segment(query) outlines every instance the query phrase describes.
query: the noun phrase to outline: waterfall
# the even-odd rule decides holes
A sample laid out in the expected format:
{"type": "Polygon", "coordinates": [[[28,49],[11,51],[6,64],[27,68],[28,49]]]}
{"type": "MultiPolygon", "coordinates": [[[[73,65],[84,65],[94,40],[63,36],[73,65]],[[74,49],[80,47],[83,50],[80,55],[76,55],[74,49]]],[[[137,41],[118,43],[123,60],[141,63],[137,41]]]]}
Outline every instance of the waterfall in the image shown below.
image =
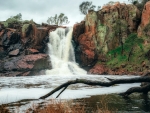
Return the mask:
{"type": "Polygon", "coordinates": [[[50,31],[49,37],[48,50],[48,54],[49,54],[52,66],[52,68],[51,70],[47,70],[46,73],[48,75],[61,75],[65,74],[70,75],[75,74],[79,75],[82,74],[86,74],[86,71],[85,71],[79,67],[77,63],[75,62],[75,58],[74,49],[72,43],[71,44],[73,28],[65,28],[67,29],[61,28],[57,28],[55,31],[51,32],[50,31]]]}

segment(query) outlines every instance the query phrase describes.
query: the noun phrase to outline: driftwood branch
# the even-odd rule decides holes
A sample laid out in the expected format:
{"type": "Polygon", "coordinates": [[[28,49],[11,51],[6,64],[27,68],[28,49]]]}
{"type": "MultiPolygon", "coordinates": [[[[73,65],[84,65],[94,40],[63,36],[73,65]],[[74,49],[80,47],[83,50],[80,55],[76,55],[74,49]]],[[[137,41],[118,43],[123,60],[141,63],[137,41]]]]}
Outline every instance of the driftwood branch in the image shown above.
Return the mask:
{"type": "MultiPolygon", "coordinates": [[[[88,85],[97,86],[103,86],[107,87],[117,84],[121,84],[134,83],[149,82],[150,84],[150,77],[144,76],[145,77],[140,77],[125,79],[117,79],[115,80],[106,78],[111,81],[109,82],[94,81],[83,79],[78,79],[70,81],[67,82],[57,87],[47,94],[41,97],[40,98],[40,99],[44,99],[50,96],[61,89],[64,88],[59,94],[57,97],[70,85],[74,84],[81,83],[88,85]]],[[[138,88],[136,87],[135,89],[135,87],[131,89],[131,88],[124,93],[124,95],[127,95],[125,96],[129,95],[134,92],[144,92],[148,91],[146,92],[150,91],[150,85],[146,85],[148,86],[138,87],[138,88]]]]}
{"type": "Polygon", "coordinates": [[[126,92],[120,94],[123,96],[127,96],[135,92],[146,94],[148,93],[149,90],[150,92],[150,84],[147,85],[142,87],[133,87],[127,90],[126,92]]]}

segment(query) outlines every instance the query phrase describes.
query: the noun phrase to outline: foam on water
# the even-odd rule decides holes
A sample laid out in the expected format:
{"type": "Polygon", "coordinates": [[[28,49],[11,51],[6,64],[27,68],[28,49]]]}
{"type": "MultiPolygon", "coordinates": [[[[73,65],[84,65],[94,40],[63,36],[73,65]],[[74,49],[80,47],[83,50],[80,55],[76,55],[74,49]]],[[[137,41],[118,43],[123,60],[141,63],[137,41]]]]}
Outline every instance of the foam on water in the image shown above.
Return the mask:
{"type": "MultiPolygon", "coordinates": [[[[8,77],[10,78],[2,77],[0,80],[0,89],[1,87],[0,94],[0,103],[8,103],[18,101],[22,99],[37,99],[41,96],[49,92],[53,89],[66,82],[70,80],[81,79],[93,80],[93,81],[97,80],[102,81],[108,81],[105,77],[114,79],[127,78],[136,77],[134,76],[125,76],[101,75],[70,75],[72,76],[66,75],[57,75],[59,76],[51,75],[40,75],[42,76],[24,77],[8,77]]],[[[59,98],[62,99],[72,99],[88,97],[92,95],[108,94],[113,93],[117,93],[126,91],[128,88],[141,85],[139,83],[133,84],[123,84],[111,87],[105,87],[93,86],[95,87],[88,86],[84,84],[78,84],[72,85],[65,90],[60,96],[59,98]]],[[[51,98],[55,98],[56,96],[59,92],[56,92],[55,94],[50,97],[51,98]]]]}

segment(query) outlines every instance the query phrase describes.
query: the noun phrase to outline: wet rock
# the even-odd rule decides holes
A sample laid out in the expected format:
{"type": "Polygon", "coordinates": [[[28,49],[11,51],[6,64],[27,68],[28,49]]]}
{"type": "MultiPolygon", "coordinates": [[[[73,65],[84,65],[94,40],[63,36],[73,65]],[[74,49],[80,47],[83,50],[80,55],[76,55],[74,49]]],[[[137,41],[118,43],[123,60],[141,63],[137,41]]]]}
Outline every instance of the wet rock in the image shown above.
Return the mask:
{"type": "Polygon", "coordinates": [[[25,55],[34,54],[40,53],[39,52],[39,51],[35,49],[29,49],[25,50],[25,55]]]}
{"type": "Polygon", "coordinates": [[[80,22],[82,23],[78,23],[73,26],[73,40],[76,42],[78,42],[78,37],[82,34],[84,33],[85,29],[85,21],[80,22]]]}
{"type": "Polygon", "coordinates": [[[21,49],[19,50],[23,49],[23,46],[21,41],[21,37],[19,33],[15,32],[15,30],[9,30],[11,29],[7,30],[6,30],[3,36],[2,41],[2,45],[4,49],[4,50],[9,52],[17,49],[21,49]]]}
{"type": "Polygon", "coordinates": [[[1,73],[0,72],[0,77],[12,77],[21,76],[22,74],[22,72],[17,72],[11,71],[13,72],[10,71],[9,72],[1,73]]]}
{"type": "Polygon", "coordinates": [[[96,48],[93,38],[94,40],[94,37],[92,33],[88,32],[89,33],[85,33],[79,36],[78,40],[80,47],[81,52],[80,57],[82,62],[81,63],[82,66],[91,65],[92,65],[92,63],[96,60],[95,56],[96,58],[96,52],[95,54],[96,48]]]}
{"type": "Polygon", "coordinates": [[[17,56],[19,53],[20,52],[19,49],[17,49],[9,52],[9,56],[17,56]]]}
{"type": "Polygon", "coordinates": [[[47,38],[49,30],[47,27],[35,27],[37,26],[32,24],[32,28],[30,27],[31,25],[29,24],[27,24],[23,27],[25,28],[21,28],[23,29],[21,30],[25,32],[22,32],[22,36],[23,36],[22,40],[26,48],[30,48],[38,50],[40,52],[45,52],[46,45],[47,41],[45,41],[47,38]]]}
{"type": "Polygon", "coordinates": [[[101,75],[108,74],[108,70],[104,65],[100,64],[96,64],[93,68],[89,70],[88,74],[94,74],[101,75]]]}
{"type": "Polygon", "coordinates": [[[14,57],[7,59],[4,61],[2,67],[3,67],[3,71],[2,69],[1,72],[6,73],[10,76],[10,75],[23,76],[28,75],[27,71],[28,72],[30,72],[29,74],[30,76],[33,71],[35,73],[45,69],[51,69],[51,66],[49,60],[49,56],[45,54],[36,54],[34,55],[29,55],[14,57]],[[11,74],[7,73],[10,72],[11,72],[11,74]]]}

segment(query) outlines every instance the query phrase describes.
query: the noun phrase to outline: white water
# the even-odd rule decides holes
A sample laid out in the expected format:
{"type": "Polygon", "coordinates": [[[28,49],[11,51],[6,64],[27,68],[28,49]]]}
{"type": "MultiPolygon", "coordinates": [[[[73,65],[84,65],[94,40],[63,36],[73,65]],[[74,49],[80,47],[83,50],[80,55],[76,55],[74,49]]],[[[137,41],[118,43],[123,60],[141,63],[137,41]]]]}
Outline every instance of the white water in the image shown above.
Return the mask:
{"type": "Polygon", "coordinates": [[[59,28],[54,31],[50,33],[49,38],[50,41],[49,41],[48,45],[49,49],[48,53],[51,59],[52,67],[54,69],[50,70],[47,70],[46,73],[48,75],[60,75],[64,74],[71,75],[85,75],[86,73],[86,71],[85,71],[79,67],[75,61],[75,57],[74,50],[73,46],[71,42],[72,38],[72,33],[73,29],[71,28],[69,28],[69,33],[68,31],[67,35],[65,29],[61,28],[59,28]]]}

